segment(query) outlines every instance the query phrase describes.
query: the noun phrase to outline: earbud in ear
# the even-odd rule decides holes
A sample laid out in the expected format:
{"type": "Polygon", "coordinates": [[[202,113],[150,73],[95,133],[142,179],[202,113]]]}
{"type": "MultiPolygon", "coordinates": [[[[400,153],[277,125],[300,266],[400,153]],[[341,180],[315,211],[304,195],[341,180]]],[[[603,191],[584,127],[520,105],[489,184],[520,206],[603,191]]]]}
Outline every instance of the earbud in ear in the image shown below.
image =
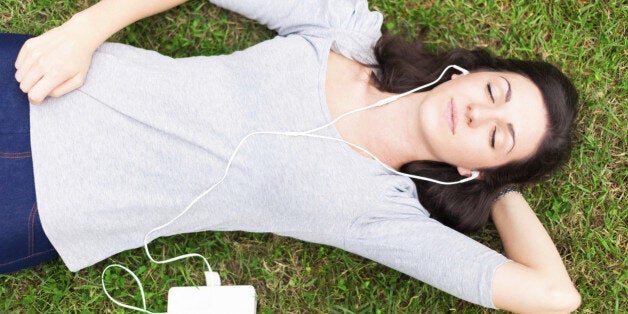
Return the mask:
{"type": "Polygon", "coordinates": [[[462,75],[466,75],[470,73],[469,71],[459,66],[455,65],[450,65],[450,67],[452,67],[461,72],[462,75]]]}
{"type": "Polygon", "coordinates": [[[474,170],[475,171],[471,171],[471,176],[469,177],[474,179],[479,177],[480,173],[480,171],[474,170]]]}

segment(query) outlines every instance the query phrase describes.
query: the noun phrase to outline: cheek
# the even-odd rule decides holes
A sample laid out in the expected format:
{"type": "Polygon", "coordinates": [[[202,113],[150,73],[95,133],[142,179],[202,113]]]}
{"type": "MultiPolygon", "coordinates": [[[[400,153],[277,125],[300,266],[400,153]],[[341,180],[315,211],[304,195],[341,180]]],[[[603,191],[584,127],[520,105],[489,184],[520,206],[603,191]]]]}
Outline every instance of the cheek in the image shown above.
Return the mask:
{"type": "Polygon", "coordinates": [[[483,137],[474,136],[470,136],[465,138],[461,138],[458,142],[451,145],[451,152],[456,158],[458,163],[457,166],[463,166],[472,169],[484,168],[494,166],[493,163],[496,161],[492,151],[486,142],[485,142],[483,137]]]}
{"type": "Polygon", "coordinates": [[[487,149],[486,144],[483,140],[484,138],[478,134],[480,132],[469,132],[463,137],[459,138],[459,143],[457,143],[457,149],[463,149],[467,152],[476,155],[480,153],[485,153],[487,149]]]}
{"type": "Polygon", "coordinates": [[[455,166],[470,167],[475,167],[482,158],[481,151],[472,141],[468,139],[459,138],[457,139],[453,139],[443,144],[442,150],[447,155],[445,156],[446,162],[455,166]]]}

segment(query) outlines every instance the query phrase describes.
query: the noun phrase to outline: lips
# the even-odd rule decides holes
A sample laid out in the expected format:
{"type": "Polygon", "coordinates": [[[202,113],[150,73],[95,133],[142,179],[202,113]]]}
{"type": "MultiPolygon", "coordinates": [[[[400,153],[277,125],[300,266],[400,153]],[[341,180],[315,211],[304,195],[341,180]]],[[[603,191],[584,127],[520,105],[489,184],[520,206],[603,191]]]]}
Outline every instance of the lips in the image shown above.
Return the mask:
{"type": "Polygon", "coordinates": [[[455,106],[453,102],[453,99],[451,99],[447,106],[446,114],[447,118],[447,122],[452,134],[455,134],[455,131],[457,119],[457,114],[455,106]]]}

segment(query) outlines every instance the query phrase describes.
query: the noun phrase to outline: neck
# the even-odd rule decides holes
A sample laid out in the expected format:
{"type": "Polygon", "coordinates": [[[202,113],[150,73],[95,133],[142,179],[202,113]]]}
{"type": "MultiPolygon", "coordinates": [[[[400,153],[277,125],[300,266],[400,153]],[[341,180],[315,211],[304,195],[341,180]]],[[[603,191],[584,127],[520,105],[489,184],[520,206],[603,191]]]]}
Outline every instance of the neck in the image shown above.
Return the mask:
{"type": "MultiPolygon", "coordinates": [[[[366,149],[387,165],[398,169],[405,163],[416,160],[434,160],[427,149],[419,131],[418,118],[420,104],[424,97],[424,93],[413,93],[383,106],[357,112],[344,118],[336,123],[336,127],[342,138],[366,149]]],[[[326,98],[332,119],[357,108],[365,107],[395,94],[380,91],[376,88],[375,79],[370,68],[359,63],[331,52],[329,56],[326,86],[326,98]]],[[[356,148],[353,149],[359,153],[369,158],[371,157],[356,148]]]]}
{"type": "MultiPolygon", "coordinates": [[[[365,144],[364,148],[368,150],[384,163],[396,169],[409,162],[417,160],[434,160],[434,158],[426,148],[419,132],[418,121],[417,117],[419,113],[417,109],[424,97],[424,93],[414,93],[387,104],[383,106],[369,109],[364,112],[364,122],[360,125],[365,126],[361,131],[361,141],[365,144]]],[[[370,84],[367,93],[367,106],[394,94],[379,91],[374,85],[370,84]]]]}

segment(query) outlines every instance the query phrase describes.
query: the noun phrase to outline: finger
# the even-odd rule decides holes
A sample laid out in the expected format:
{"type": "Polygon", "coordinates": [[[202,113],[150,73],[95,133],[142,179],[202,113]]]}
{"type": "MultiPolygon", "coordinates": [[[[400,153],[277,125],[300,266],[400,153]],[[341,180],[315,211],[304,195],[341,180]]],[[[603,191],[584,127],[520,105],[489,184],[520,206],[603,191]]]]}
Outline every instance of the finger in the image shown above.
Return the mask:
{"type": "Polygon", "coordinates": [[[42,100],[37,100],[31,99],[30,95],[28,98],[29,102],[29,104],[34,105],[39,105],[44,101],[42,100]]]}
{"type": "Polygon", "coordinates": [[[45,98],[45,96],[42,97],[38,95],[36,95],[31,92],[31,93],[28,94],[28,100],[31,105],[38,105],[42,103],[45,98]],[[33,96],[30,95],[33,94],[33,96]]]}
{"type": "Polygon", "coordinates": [[[15,74],[15,78],[18,82],[22,82],[22,81],[26,75],[27,76],[33,67],[38,64],[42,62],[40,60],[39,62],[40,55],[38,54],[33,53],[29,53],[29,55],[27,58],[23,59],[15,74]]]}
{"type": "Polygon", "coordinates": [[[39,104],[50,94],[52,90],[59,86],[62,80],[61,76],[55,73],[51,73],[46,75],[37,82],[28,93],[29,101],[33,104],[39,104]]]}
{"type": "Polygon", "coordinates": [[[32,39],[27,39],[21,48],[16,59],[15,64],[16,69],[19,69],[26,58],[28,58],[29,52],[31,51],[32,39]]]}
{"type": "Polygon", "coordinates": [[[64,95],[82,86],[84,79],[81,75],[77,75],[66,81],[62,84],[55,88],[54,88],[50,94],[50,96],[55,97],[59,97],[64,95]]]}
{"type": "Polygon", "coordinates": [[[41,80],[44,75],[44,73],[41,69],[34,68],[26,73],[26,75],[21,79],[19,88],[25,93],[29,93],[31,89],[35,86],[39,80],[41,80]]]}

